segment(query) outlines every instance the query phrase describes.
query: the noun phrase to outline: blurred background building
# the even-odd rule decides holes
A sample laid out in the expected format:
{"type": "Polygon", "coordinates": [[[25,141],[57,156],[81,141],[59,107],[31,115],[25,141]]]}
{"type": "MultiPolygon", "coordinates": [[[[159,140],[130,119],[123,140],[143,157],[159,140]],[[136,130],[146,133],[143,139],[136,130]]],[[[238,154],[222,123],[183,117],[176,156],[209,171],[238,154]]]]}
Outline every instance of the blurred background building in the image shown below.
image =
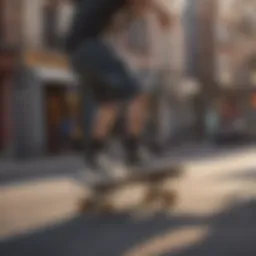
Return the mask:
{"type": "Polygon", "coordinates": [[[223,106],[224,117],[222,121],[223,123],[231,116],[235,115],[239,116],[237,124],[249,137],[255,137],[255,128],[256,123],[255,114],[255,72],[256,68],[255,64],[256,44],[256,18],[255,20],[256,5],[256,1],[246,0],[244,1],[238,0],[219,1],[219,5],[216,22],[216,31],[215,68],[216,72],[215,75],[219,90],[219,100],[218,104],[223,106]],[[233,111],[227,111],[227,109],[233,109],[233,111]]]}
{"type": "MultiPolygon", "coordinates": [[[[191,137],[201,140],[208,140],[207,123],[208,117],[213,109],[218,117],[223,119],[223,112],[231,97],[229,108],[235,109],[234,97],[242,103],[242,117],[246,117],[251,131],[255,129],[255,115],[256,99],[255,88],[256,54],[255,43],[256,37],[255,0],[162,0],[163,4],[169,9],[173,16],[173,25],[169,33],[161,38],[157,26],[155,38],[159,37],[162,51],[157,53],[162,59],[162,73],[159,85],[157,112],[158,134],[165,134],[162,140],[168,137],[181,137],[189,132],[191,137]]],[[[82,134],[79,126],[79,104],[76,79],[70,70],[63,48],[63,39],[73,12],[73,0],[0,0],[0,71],[0,152],[13,155],[28,156],[60,152],[64,148],[69,147],[63,139],[62,134],[68,132],[71,120],[75,120],[77,126],[72,135],[77,142],[82,134]]]]}
{"type": "Polygon", "coordinates": [[[20,6],[15,5],[15,9],[12,5],[11,1],[0,1],[0,55],[0,152],[5,151],[9,148],[12,137],[12,131],[13,127],[11,110],[12,102],[12,93],[13,85],[12,80],[15,68],[17,64],[17,56],[20,40],[19,34],[20,30],[19,26],[21,18],[19,14],[20,6]]]}
{"type": "Polygon", "coordinates": [[[76,118],[77,112],[76,99],[77,95],[75,79],[69,68],[67,60],[63,52],[63,38],[72,14],[73,5],[71,1],[67,1],[23,0],[19,9],[21,18],[19,23],[20,29],[19,44],[21,45],[18,58],[19,62],[14,79],[14,91],[13,93],[15,101],[13,105],[14,121],[13,142],[12,146],[16,154],[24,156],[29,155],[39,155],[49,152],[57,152],[61,146],[63,148],[60,131],[65,118],[76,118]]]}

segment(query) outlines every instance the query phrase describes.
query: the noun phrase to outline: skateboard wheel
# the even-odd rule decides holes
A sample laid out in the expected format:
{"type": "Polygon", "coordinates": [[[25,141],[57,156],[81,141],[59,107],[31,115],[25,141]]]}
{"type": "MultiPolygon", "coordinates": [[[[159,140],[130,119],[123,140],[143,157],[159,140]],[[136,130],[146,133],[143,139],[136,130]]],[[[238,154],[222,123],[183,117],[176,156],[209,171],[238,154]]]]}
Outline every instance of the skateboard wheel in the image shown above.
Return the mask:
{"type": "Polygon", "coordinates": [[[100,202],[97,208],[97,210],[100,214],[101,213],[105,214],[112,213],[115,211],[115,207],[110,203],[106,202],[102,204],[100,202]]]}
{"type": "Polygon", "coordinates": [[[85,213],[91,210],[92,208],[93,210],[94,205],[94,201],[91,199],[85,199],[81,201],[79,207],[79,212],[81,213],[85,213]]]}
{"type": "Polygon", "coordinates": [[[173,191],[166,191],[165,193],[164,191],[162,195],[161,195],[164,206],[167,207],[173,206],[175,204],[177,200],[177,194],[173,191]]]}
{"type": "Polygon", "coordinates": [[[157,200],[158,197],[156,191],[152,190],[149,190],[145,197],[144,202],[144,203],[149,204],[157,200]]]}

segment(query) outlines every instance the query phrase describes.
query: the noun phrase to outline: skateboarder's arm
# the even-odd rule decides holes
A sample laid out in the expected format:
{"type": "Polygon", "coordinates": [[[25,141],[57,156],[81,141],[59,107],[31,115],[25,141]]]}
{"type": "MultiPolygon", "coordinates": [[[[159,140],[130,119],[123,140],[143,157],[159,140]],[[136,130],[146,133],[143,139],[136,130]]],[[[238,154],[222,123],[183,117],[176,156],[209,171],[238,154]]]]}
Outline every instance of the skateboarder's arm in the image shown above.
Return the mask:
{"type": "Polygon", "coordinates": [[[135,68],[145,68],[149,67],[152,61],[150,56],[142,54],[137,54],[132,51],[127,43],[125,38],[122,39],[123,42],[121,44],[123,45],[120,47],[120,51],[121,53],[129,64],[135,68]]]}
{"type": "Polygon", "coordinates": [[[170,11],[168,11],[163,4],[159,3],[159,0],[150,0],[151,2],[151,7],[152,11],[154,11],[157,16],[158,20],[162,26],[162,27],[166,29],[170,28],[170,27],[172,23],[172,15],[170,11]]]}
{"type": "MultiPolygon", "coordinates": [[[[137,68],[147,68],[151,67],[152,63],[152,59],[151,48],[148,52],[144,53],[141,53],[134,51],[129,43],[129,37],[132,35],[129,35],[128,31],[125,31],[122,35],[122,44],[121,42],[122,48],[122,52],[125,57],[131,65],[137,68]]],[[[150,39],[149,42],[147,43],[150,43],[150,39]]]]}
{"type": "Polygon", "coordinates": [[[126,29],[126,28],[129,24],[133,18],[134,15],[132,9],[128,6],[129,7],[125,6],[127,7],[121,9],[114,17],[111,24],[108,29],[113,32],[117,32],[117,33],[122,31],[126,29]]]}

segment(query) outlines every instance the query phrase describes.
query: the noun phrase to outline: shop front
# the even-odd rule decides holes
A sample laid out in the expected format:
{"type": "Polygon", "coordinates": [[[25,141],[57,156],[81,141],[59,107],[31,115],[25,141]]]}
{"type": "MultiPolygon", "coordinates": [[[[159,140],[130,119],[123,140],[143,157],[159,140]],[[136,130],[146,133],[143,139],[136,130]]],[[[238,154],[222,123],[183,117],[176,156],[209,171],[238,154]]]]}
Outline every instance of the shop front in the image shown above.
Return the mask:
{"type": "Polygon", "coordinates": [[[0,48],[0,153],[8,154],[12,146],[12,108],[11,110],[12,102],[13,77],[17,58],[17,52],[12,49],[0,48]]]}
{"type": "Polygon", "coordinates": [[[149,123],[148,141],[153,141],[151,144],[158,149],[164,149],[174,145],[187,143],[195,140],[196,110],[194,102],[200,91],[200,84],[192,78],[183,76],[184,75],[177,76],[169,71],[159,75],[161,76],[157,81],[158,85],[155,92],[152,100],[149,123]]]}
{"type": "Polygon", "coordinates": [[[77,87],[68,86],[64,86],[59,84],[53,83],[47,83],[43,89],[45,103],[44,105],[44,109],[46,128],[46,142],[47,152],[52,153],[57,153],[61,152],[78,150],[80,143],[81,139],[80,116],[80,111],[78,94],[77,87]]]}
{"type": "Polygon", "coordinates": [[[15,105],[16,111],[16,144],[16,154],[22,157],[26,157],[49,154],[55,154],[59,153],[63,150],[72,150],[77,147],[80,134],[79,129],[79,105],[76,79],[69,69],[65,57],[60,55],[42,52],[28,52],[23,56],[24,63],[20,75],[21,78],[15,91],[16,99],[15,105]]]}
{"type": "MultiPolygon", "coordinates": [[[[229,89],[224,89],[220,90],[219,94],[213,103],[211,111],[209,111],[208,115],[208,121],[215,119],[215,123],[211,125],[215,127],[210,131],[214,138],[218,141],[246,141],[251,140],[256,137],[256,89],[252,88],[231,88],[229,89]]],[[[210,122],[207,123],[210,125],[210,122]]]]}

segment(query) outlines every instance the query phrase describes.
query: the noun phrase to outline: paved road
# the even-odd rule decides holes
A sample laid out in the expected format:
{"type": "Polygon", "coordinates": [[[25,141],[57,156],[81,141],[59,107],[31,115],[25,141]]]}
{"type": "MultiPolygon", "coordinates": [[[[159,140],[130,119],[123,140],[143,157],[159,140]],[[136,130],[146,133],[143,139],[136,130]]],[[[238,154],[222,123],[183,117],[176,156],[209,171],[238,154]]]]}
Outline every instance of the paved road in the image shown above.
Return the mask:
{"type": "MultiPolygon", "coordinates": [[[[70,219],[46,228],[37,228],[29,234],[21,235],[14,234],[5,241],[0,242],[0,256],[7,256],[85,256],[109,255],[114,256],[148,256],[152,255],[161,256],[169,255],[180,256],[220,256],[235,255],[252,256],[256,255],[256,224],[255,220],[256,212],[256,197],[255,190],[256,168],[255,151],[251,149],[250,153],[239,153],[231,157],[224,156],[218,160],[191,162],[187,168],[187,174],[178,184],[180,199],[174,210],[156,215],[135,215],[122,214],[114,216],[100,216],[87,214],[82,216],[72,215],[70,219]]],[[[40,217],[43,211],[54,210],[61,208],[63,203],[73,202],[78,195],[75,188],[69,185],[62,185],[57,189],[56,184],[40,186],[40,184],[35,184],[33,190],[29,189],[12,188],[8,190],[1,190],[0,200],[5,206],[5,220],[12,224],[21,221],[20,227],[24,226],[25,219],[19,217],[26,217],[33,220],[37,217],[35,213],[40,217]],[[6,192],[6,197],[1,195],[6,192]],[[25,198],[21,201],[21,195],[25,198]]]]}
{"type": "Polygon", "coordinates": [[[57,177],[64,176],[68,176],[72,175],[77,172],[77,170],[84,168],[84,163],[82,157],[75,155],[74,156],[68,155],[69,156],[49,157],[39,159],[21,160],[5,160],[0,161],[0,185],[2,185],[14,182],[26,181],[41,178],[57,177]]]}
{"type": "MultiPolygon", "coordinates": [[[[0,160],[0,185],[9,183],[16,182],[31,180],[40,178],[44,178],[66,176],[72,176],[85,167],[84,162],[82,157],[78,155],[68,155],[66,156],[50,157],[39,159],[24,160],[20,161],[16,160],[0,160]]],[[[163,159],[170,161],[184,161],[184,159],[197,159],[211,157],[218,157],[224,154],[246,150],[251,148],[253,146],[246,146],[242,147],[240,146],[228,148],[229,147],[220,148],[207,145],[198,145],[200,146],[181,147],[179,148],[171,149],[162,156],[163,159]]]]}
{"type": "Polygon", "coordinates": [[[229,255],[246,256],[252,256],[256,255],[256,245],[255,241],[256,233],[256,225],[255,221],[256,211],[256,202],[252,201],[226,210],[219,214],[210,218],[182,216],[184,217],[159,215],[145,220],[135,220],[127,216],[107,216],[103,217],[89,216],[80,216],[60,225],[22,237],[13,239],[6,242],[0,243],[0,256],[58,256],[94,256],[109,255],[113,256],[130,255],[138,255],[143,256],[156,255],[189,256],[225,256],[229,255]]]}

